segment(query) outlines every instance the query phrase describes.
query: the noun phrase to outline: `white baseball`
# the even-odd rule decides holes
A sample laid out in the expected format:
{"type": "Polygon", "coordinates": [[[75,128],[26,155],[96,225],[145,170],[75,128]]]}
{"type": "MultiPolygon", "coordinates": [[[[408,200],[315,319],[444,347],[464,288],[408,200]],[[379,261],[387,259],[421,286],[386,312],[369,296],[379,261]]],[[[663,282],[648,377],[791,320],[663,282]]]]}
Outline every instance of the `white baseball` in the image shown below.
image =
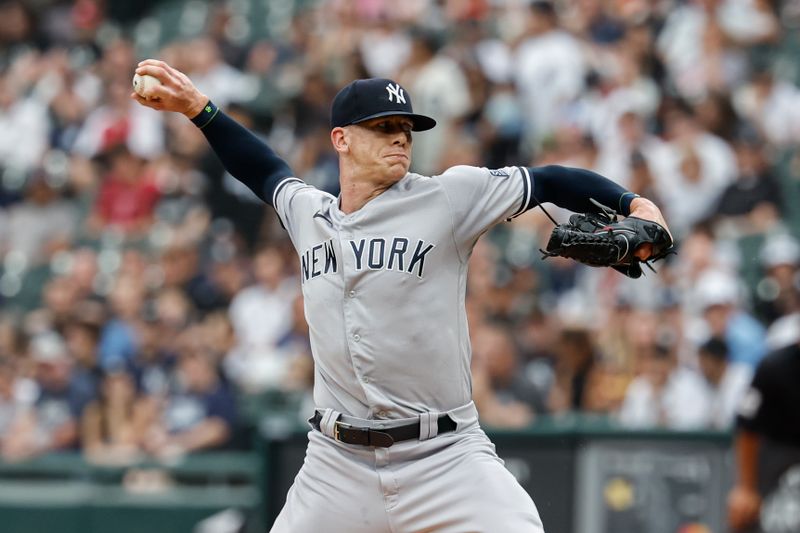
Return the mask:
{"type": "Polygon", "coordinates": [[[143,97],[147,99],[152,88],[162,83],[156,78],[150,75],[143,75],[135,74],[132,83],[134,91],[143,97]]]}

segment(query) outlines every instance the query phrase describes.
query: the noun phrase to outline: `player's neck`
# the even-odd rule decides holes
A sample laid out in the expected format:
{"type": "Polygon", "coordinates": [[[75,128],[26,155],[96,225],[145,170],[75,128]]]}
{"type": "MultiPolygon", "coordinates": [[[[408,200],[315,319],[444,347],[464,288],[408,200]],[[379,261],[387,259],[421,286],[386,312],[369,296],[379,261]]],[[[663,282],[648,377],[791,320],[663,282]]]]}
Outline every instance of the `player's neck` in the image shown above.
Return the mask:
{"type": "Polygon", "coordinates": [[[391,186],[391,183],[381,186],[360,182],[353,182],[346,185],[343,183],[341,188],[340,203],[339,209],[345,214],[349,214],[359,210],[371,200],[379,195],[391,186]]]}
{"type": "Polygon", "coordinates": [[[344,175],[340,177],[341,192],[339,209],[345,214],[349,214],[359,210],[370,201],[381,194],[393,185],[396,182],[390,180],[379,182],[360,180],[344,175]]]}

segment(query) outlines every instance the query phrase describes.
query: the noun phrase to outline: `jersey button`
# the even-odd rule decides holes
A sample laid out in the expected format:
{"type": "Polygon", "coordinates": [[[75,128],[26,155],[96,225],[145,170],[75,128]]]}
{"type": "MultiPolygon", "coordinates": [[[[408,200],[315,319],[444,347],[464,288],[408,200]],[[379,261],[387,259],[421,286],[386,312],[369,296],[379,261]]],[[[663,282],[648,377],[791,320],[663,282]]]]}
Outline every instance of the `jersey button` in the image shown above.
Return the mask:
{"type": "Polygon", "coordinates": [[[361,338],[362,337],[358,334],[354,334],[356,335],[353,335],[353,339],[355,342],[359,342],[361,338]]]}
{"type": "Polygon", "coordinates": [[[364,383],[368,383],[370,382],[370,378],[368,376],[364,376],[363,375],[362,380],[364,383]]]}
{"type": "Polygon", "coordinates": [[[383,411],[379,411],[377,414],[379,417],[384,418],[386,417],[388,413],[387,412],[382,410],[383,411]]]}
{"type": "Polygon", "coordinates": [[[350,298],[354,298],[356,294],[355,291],[351,290],[348,294],[350,298]]]}

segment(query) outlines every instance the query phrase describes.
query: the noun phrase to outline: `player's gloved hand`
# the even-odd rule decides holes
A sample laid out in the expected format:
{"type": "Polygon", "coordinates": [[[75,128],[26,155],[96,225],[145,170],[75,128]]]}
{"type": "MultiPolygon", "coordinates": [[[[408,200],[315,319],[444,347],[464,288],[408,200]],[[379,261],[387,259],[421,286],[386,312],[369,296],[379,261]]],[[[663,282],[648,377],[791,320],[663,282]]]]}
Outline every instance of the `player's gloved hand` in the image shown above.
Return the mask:
{"type": "MultiPolygon", "coordinates": [[[[651,201],[645,198],[637,197],[631,201],[629,216],[631,216],[654,222],[665,228],[671,240],[672,236],[667,224],[659,208],[651,201]]],[[[646,261],[653,256],[653,249],[651,244],[644,243],[635,250],[635,254],[641,261],[646,261]]]]}
{"type": "MultiPolygon", "coordinates": [[[[560,256],[571,258],[591,266],[603,267],[609,266],[632,278],[639,278],[642,274],[641,264],[661,259],[674,252],[673,240],[658,209],[650,201],[643,201],[637,206],[633,202],[631,214],[622,220],[618,220],[615,212],[609,208],[596,204],[602,208],[602,213],[573,214],[567,224],[559,224],[552,231],[546,250],[541,250],[545,257],[560,256]]],[[[636,198],[634,202],[645,199],[636,198]]]]}
{"type": "Polygon", "coordinates": [[[136,74],[153,76],[162,83],[150,89],[149,100],[132,91],[130,96],[140,104],[157,110],[178,112],[190,118],[197,116],[210,99],[198,90],[186,75],[162,61],[153,59],[147,59],[140,62],[135,70],[136,74]]]}

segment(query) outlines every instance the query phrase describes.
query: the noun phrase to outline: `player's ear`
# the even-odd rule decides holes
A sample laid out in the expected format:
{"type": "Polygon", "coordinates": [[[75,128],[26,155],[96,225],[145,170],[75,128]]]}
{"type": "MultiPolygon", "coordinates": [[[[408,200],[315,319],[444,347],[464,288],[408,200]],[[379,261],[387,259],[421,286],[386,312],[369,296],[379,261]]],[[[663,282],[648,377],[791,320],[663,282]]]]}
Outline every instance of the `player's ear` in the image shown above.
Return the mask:
{"type": "Polygon", "coordinates": [[[335,127],[331,132],[331,139],[334,149],[339,153],[345,153],[349,150],[348,145],[349,141],[347,137],[347,133],[345,129],[341,127],[335,127]]]}

